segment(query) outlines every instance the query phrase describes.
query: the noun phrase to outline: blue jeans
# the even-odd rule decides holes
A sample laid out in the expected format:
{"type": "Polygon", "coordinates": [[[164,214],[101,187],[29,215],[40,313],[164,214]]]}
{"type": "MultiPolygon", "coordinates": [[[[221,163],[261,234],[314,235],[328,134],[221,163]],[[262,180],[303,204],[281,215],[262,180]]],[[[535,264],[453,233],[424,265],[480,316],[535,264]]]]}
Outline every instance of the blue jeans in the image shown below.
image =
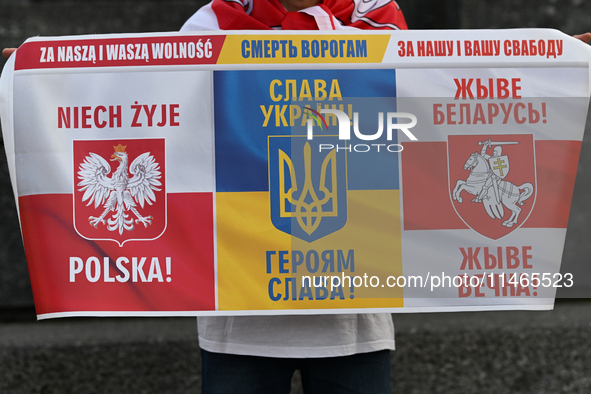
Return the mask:
{"type": "Polygon", "coordinates": [[[296,369],[300,369],[304,393],[309,394],[343,393],[374,394],[390,394],[390,351],[386,350],[340,357],[293,359],[235,355],[209,352],[201,349],[203,371],[202,394],[229,394],[233,393],[248,394],[290,394],[292,376],[296,369]]]}

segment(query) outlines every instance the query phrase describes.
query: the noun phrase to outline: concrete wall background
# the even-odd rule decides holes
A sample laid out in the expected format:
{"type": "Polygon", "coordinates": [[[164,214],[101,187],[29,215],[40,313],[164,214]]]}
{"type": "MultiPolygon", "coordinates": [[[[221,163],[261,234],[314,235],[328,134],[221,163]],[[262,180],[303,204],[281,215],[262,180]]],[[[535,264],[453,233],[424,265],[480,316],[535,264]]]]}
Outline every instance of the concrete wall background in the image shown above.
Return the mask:
{"type": "MultiPolygon", "coordinates": [[[[65,393],[72,392],[101,393],[105,392],[158,393],[200,392],[200,362],[194,319],[182,318],[164,319],[59,319],[34,323],[33,302],[3,146],[0,150],[0,393],[65,393]]],[[[553,312],[507,312],[395,315],[397,348],[392,354],[392,392],[401,393],[591,393],[591,379],[589,375],[591,302],[558,302],[553,312]]],[[[201,5],[201,0],[145,1],[119,0],[0,0],[0,48],[17,46],[30,36],[157,31],[175,31],[201,5]]],[[[591,30],[591,2],[579,0],[397,0],[405,13],[409,26],[414,29],[553,27],[574,34],[591,30]]],[[[591,188],[591,138],[587,138],[583,145],[563,262],[563,272],[573,272],[577,281],[584,284],[579,290],[566,295],[591,297],[591,272],[588,258],[591,254],[591,203],[587,197],[591,188]]],[[[292,393],[301,394],[301,383],[295,378],[292,393]]],[[[591,123],[588,118],[587,137],[591,123]]]]}
{"type": "MultiPolygon", "coordinates": [[[[17,0],[0,0],[0,48],[19,46],[27,37],[34,36],[131,32],[172,31],[178,30],[184,21],[203,4],[204,0],[143,1],[87,0],[83,1],[17,0]]],[[[470,0],[399,0],[410,27],[415,29],[549,27],[556,28],[570,34],[591,31],[591,2],[580,0],[500,0],[493,2],[470,0]]],[[[33,303],[26,265],[8,173],[3,145],[0,154],[0,310],[7,310],[32,307],[33,303]]],[[[560,292],[559,296],[574,297],[591,297],[591,270],[588,266],[591,249],[591,204],[587,196],[591,189],[591,136],[584,141],[571,214],[563,262],[563,272],[573,272],[577,287],[567,292],[560,292]]],[[[4,65],[4,59],[0,59],[0,67],[4,65]]]]}
{"type": "Polygon", "coordinates": [[[556,28],[568,34],[578,34],[591,30],[591,3],[584,0],[497,0],[492,2],[477,0],[461,0],[460,16],[461,28],[493,29],[500,28],[556,28]]]}
{"type": "MultiPolygon", "coordinates": [[[[391,371],[392,393],[401,394],[587,394],[591,392],[589,338],[590,302],[558,302],[553,312],[525,312],[521,311],[474,313],[395,315],[396,335],[396,351],[392,352],[391,371]]],[[[200,393],[201,367],[194,319],[184,318],[97,318],[93,319],[57,319],[35,323],[0,324],[0,392],[4,394],[125,393],[161,394],[200,393]]],[[[298,372],[292,381],[291,394],[303,394],[301,381],[298,372]]]]}

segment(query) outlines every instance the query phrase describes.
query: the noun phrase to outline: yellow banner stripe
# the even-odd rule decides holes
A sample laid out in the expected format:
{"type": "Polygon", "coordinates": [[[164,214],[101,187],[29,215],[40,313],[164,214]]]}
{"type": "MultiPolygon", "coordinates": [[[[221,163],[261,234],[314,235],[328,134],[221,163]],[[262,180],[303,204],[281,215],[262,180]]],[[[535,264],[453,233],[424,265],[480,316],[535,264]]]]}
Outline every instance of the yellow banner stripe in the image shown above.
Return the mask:
{"type": "Polygon", "coordinates": [[[391,35],[364,35],[354,34],[332,35],[279,35],[228,35],[225,41],[218,60],[217,64],[303,64],[340,63],[382,63],[391,35]]]}
{"type": "Polygon", "coordinates": [[[268,192],[221,192],[216,194],[218,242],[218,289],[219,311],[255,310],[367,308],[395,308],[404,306],[404,289],[400,287],[389,287],[386,282],[388,277],[402,275],[400,212],[400,193],[396,190],[371,190],[367,191],[348,191],[348,220],[344,228],[310,243],[296,238],[275,228],[271,220],[269,209],[270,196],[268,192]],[[303,297],[302,286],[305,276],[315,276],[317,282],[323,275],[379,277],[382,285],[373,288],[369,283],[357,288],[344,287],[342,297],[333,295],[331,290],[324,291],[324,296],[318,297],[323,292],[311,284],[311,293],[303,297]],[[306,256],[310,250],[315,250],[318,256],[323,256],[324,251],[334,251],[335,257],[340,249],[348,257],[349,250],[354,256],[354,270],[337,271],[338,265],[335,260],[334,271],[323,272],[325,263],[324,259],[316,272],[309,272],[306,264],[299,265],[296,270],[290,258],[294,249],[306,256]],[[280,296],[279,300],[272,300],[270,295],[280,296]]]}

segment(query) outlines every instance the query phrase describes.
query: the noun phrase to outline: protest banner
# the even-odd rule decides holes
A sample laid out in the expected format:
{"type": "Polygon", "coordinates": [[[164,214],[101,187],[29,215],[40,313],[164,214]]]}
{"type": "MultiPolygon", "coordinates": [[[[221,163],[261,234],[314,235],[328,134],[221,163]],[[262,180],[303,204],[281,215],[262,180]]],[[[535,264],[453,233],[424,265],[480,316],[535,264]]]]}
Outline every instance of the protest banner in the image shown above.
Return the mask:
{"type": "Polygon", "coordinates": [[[234,315],[449,311],[552,308],[557,286],[570,286],[577,279],[559,270],[589,100],[591,51],[588,46],[555,30],[524,29],[492,31],[390,32],[237,32],[177,33],[31,38],[19,48],[3,70],[0,91],[2,128],[38,317],[234,315]]]}

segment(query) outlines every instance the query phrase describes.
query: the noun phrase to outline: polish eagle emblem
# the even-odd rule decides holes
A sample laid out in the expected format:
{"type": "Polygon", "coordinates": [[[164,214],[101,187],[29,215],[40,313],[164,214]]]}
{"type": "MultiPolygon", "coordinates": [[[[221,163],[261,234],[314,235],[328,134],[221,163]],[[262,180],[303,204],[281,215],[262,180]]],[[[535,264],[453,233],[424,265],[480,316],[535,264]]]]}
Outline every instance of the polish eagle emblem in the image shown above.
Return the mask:
{"type": "Polygon", "coordinates": [[[131,231],[135,228],[134,224],[143,224],[145,228],[152,224],[153,216],[142,216],[138,210],[138,204],[142,208],[147,204],[151,205],[157,200],[154,191],[160,191],[161,182],[159,180],[161,176],[160,167],[151,153],[147,152],[140,155],[129,165],[129,157],[126,151],[127,145],[113,146],[114,152],[111,157],[111,161],[119,161],[118,167],[110,178],[111,169],[109,162],[99,155],[91,152],[80,165],[78,177],[81,181],[77,184],[79,192],[84,192],[82,202],[88,201],[87,206],[94,204],[95,209],[101,205],[105,208],[99,217],[92,216],[88,218],[90,224],[96,228],[101,223],[111,231],[118,231],[121,236],[125,230],[131,231]],[[109,212],[113,212],[110,218],[105,220],[109,212]],[[135,219],[129,215],[129,211],[135,215],[135,219]]]}

